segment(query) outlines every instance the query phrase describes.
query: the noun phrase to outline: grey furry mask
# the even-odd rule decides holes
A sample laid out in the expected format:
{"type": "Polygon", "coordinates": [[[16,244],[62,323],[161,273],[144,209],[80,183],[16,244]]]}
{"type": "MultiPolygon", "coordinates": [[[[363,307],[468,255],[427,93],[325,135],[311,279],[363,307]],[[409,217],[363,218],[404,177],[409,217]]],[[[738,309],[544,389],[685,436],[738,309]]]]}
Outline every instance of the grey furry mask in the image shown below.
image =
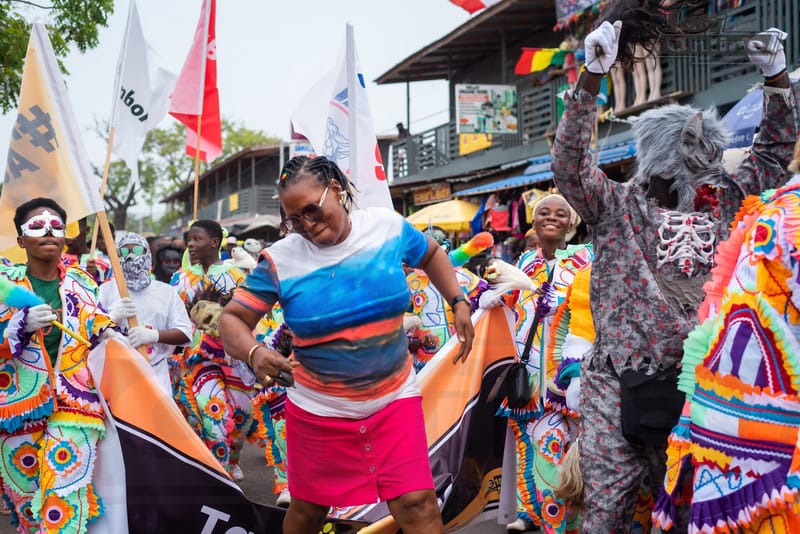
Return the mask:
{"type": "Polygon", "coordinates": [[[675,209],[683,213],[695,211],[694,204],[697,188],[703,185],[724,186],[723,177],[725,173],[722,162],[722,152],[730,137],[714,108],[702,111],[693,107],[673,104],[650,110],[631,120],[636,141],[637,155],[637,169],[633,180],[644,188],[648,187],[651,177],[656,176],[671,183],[670,190],[677,193],[678,203],[675,209]]]}

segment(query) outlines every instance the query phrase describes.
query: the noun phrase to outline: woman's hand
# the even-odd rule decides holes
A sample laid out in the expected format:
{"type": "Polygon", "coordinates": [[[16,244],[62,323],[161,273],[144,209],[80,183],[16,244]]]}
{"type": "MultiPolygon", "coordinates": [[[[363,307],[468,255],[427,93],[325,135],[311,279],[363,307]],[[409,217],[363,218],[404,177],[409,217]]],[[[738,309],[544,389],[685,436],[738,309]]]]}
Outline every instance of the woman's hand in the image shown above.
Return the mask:
{"type": "Polygon", "coordinates": [[[470,316],[471,308],[469,302],[463,301],[458,301],[453,309],[454,321],[457,336],[460,343],[460,350],[453,359],[454,364],[460,361],[465,362],[471,350],[474,336],[474,331],[470,316]]]}
{"type": "Polygon", "coordinates": [[[294,368],[300,363],[295,361],[291,361],[284,357],[279,353],[264,346],[261,346],[254,351],[252,355],[252,367],[255,375],[263,384],[269,387],[275,382],[286,387],[294,385],[294,368]]]}

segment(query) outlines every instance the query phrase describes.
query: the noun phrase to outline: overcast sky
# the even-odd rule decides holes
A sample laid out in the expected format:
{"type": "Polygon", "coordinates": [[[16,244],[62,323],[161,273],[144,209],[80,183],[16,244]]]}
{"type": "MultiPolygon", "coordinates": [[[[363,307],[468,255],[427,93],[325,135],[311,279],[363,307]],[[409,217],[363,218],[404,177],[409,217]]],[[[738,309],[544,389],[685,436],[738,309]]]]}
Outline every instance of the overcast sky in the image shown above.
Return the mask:
{"type": "MultiPolygon", "coordinates": [[[[406,121],[406,84],[375,85],[372,80],[419,49],[450,32],[471,17],[466,11],[444,0],[217,0],[217,38],[218,82],[222,116],[271,135],[288,138],[291,113],[308,87],[318,80],[332,66],[344,37],[346,21],[354,25],[356,47],[368,84],[368,94],[376,131],[380,134],[395,132],[394,124],[406,121]]],[[[63,61],[70,73],[66,80],[76,115],[83,131],[90,159],[97,164],[102,164],[106,147],[91,130],[94,119],[109,119],[115,68],[124,31],[128,7],[128,1],[118,1],[106,28],[101,30],[99,46],[83,54],[73,52],[63,61]]],[[[199,15],[202,0],[137,0],[145,37],[160,55],[165,66],[178,74],[186,56],[199,15]]],[[[446,81],[411,83],[411,130],[418,131],[447,122],[447,103],[446,81]]],[[[4,167],[14,112],[0,118],[0,151],[4,167]]],[[[174,120],[167,116],[162,125],[174,120]]]]}

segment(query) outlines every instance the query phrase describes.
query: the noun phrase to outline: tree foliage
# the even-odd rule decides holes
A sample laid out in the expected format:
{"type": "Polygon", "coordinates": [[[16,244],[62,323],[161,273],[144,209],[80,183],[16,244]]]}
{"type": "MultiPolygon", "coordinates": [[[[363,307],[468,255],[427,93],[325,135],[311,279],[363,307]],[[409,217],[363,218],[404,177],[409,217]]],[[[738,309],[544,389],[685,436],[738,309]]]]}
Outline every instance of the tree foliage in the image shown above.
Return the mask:
{"type": "MultiPolygon", "coordinates": [[[[152,129],[148,134],[139,161],[139,181],[131,182],[129,170],[122,161],[114,161],[110,164],[106,191],[104,197],[107,210],[112,214],[114,223],[117,228],[126,228],[128,209],[142,201],[153,206],[161,198],[178,189],[193,180],[194,168],[194,159],[186,155],[186,142],[185,129],[180,123],[174,122],[169,127],[152,129]]],[[[200,167],[201,173],[218,162],[243,149],[254,145],[276,143],[280,140],[261,131],[249,129],[237,122],[222,119],[223,153],[218,159],[208,164],[201,162],[200,167]]],[[[95,129],[98,134],[106,140],[107,124],[97,123],[95,129]]],[[[102,176],[102,167],[95,167],[95,174],[102,176]]]]}
{"type": "MultiPolygon", "coordinates": [[[[107,21],[113,10],[113,0],[0,0],[0,111],[5,113],[16,109],[17,101],[21,86],[23,65],[29,39],[31,26],[27,19],[36,19],[47,16],[47,29],[57,58],[64,58],[73,46],[82,52],[98,46],[99,28],[107,26],[107,21]]],[[[67,72],[61,64],[62,71],[67,72]]]]}

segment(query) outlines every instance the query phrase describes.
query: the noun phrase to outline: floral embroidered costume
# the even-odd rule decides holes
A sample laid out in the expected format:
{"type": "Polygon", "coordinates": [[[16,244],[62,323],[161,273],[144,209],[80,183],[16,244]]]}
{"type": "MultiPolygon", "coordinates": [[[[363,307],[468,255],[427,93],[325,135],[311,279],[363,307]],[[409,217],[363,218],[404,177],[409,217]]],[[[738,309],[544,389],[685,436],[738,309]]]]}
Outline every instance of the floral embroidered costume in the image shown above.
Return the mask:
{"type": "Polygon", "coordinates": [[[201,266],[197,265],[176,272],[171,283],[178,291],[189,312],[195,327],[191,343],[173,364],[179,368],[176,400],[186,416],[189,423],[198,433],[220,463],[227,468],[237,464],[244,437],[252,420],[252,385],[246,385],[225,354],[218,331],[219,314],[222,306],[230,300],[236,287],[245,280],[245,276],[241,270],[229,263],[212,264],[207,272],[203,272],[201,266]]]}
{"type": "Polygon", "coordinates": [[[554,183],[587,224],[596,255],[592,271],[591,305],[597,336],[591,352],[584,358],[581,370],[581,468],[585,485],[586,511],[582,529],[585,533],[628,529],[638,488],[649,470],[651,486],[663,477],[663,448],[653,447],[638,452],[624,439],[621,428],[619,375],[628,369],[651,372],[673,366],[682,355],[682,341],[694,325],[703,282],[708,278],[717,241],[727,238],[728,227],[746,194],[777,186],[786,179],[785,168],[798,135],[795,98],[791,90],[765,87],[763,119],[751,153],[731,176],[721,167],[720,154],[727,137],[717,118],[684,106],[669,106],[644,113],[633,124],[637,141],[638,173],[633,182],[617,183],[607,178],[601,170],[593,166],[589,146],[597,108],[596,98],[582,88],[565,99],[565,111],[558,128],[553,150],[554,183]],[[680,204],[694,203],[681,211],[669,211],[648,198],[641,185],[654,177],[670,181],[680,191],[680,204]]]}
{"type": "MultiPolygon", "coordinates": [[[[255,396],[252,401],[254,417],[257,423],[257,430],[256,437],[264,441],[266,465],[273,467],[273,493],[277,495],[288,488],[287,475],[285,416],[286,388],[275,384],[270,387],[264,389],[255,396]]],[[[277,302],[270,313],[264,315],[255,328],[255,336],[259,342],[276,351],[281,351],[281,343],[291,339],[287,326],[283,319],[283,310],[277,302]]]]}
{"type": "Polygon", "coordinates": [[[521,357],[538,308],[541,318],[535,330],[528,366],[533,394],[529,405],[519,409],[509,409],[504,401],[497,415],[506,416],[517,441],[517,478],[516,482],[518,517],[545,528],[547,532],[563,532],[574,528],[575,518],[567,515],[565,506],[554,498],[551,488],[537,482],[535,472],[539,464],[550,465],[560,463],[574,429],[570,429],[571,420],[548,408],[545,403],[547,385],[556,375],[561,355],[548,350],[555,311],[564,301],[577,272],[591,263],[593,255],[591,246],[571,245],[564,249],[556,249],[554,261],[548,262],[540,250],[526,252],[520,258],[517,266],[533,281],[536,291],[522,290],[509,295],[506,301],[516,313],[515,341],[517,348],[517,358],[521,357]]]}
{"type": "MultiPolygon", "coordinates": [[[[408,314],[417,316],[421,321],[421,326],[417,327],[411,334],[415,337],[421,339],[428,335],[435,339],[434,343],[422,344],[418,350],[413,353],[415,371],[419,372],[424,366],[447,341],[454,333],[452,309],[422,270],[416,269],[407,274],[406,278],[411,296],[411,303],[408,314]]],[[[458,282],[465,295],[471,302],[473,312],[477,307],[478,297],[488,286],[486,282],[470,271],[462,267],[455,267],[454,271],[458,282]]]]}
{"type": "MultiPolygon", "coordinates": [[[[88,369],[86,360],[90,347],[65,334],[61,334],[57,354],[47,354],[45,334],[40,330],[27,335],[24,331],[28,309],[15,309],[0,305],[0,456],[0,471],[4,485],[4,492],[13,507],[14,521],[20,532],[55,532],[86,533],[88,524],[102,515],[102,503],[93,486],[92,477],[97,443],[104,435],[103,411],[88,369]]],[[[60,307],[61,322],[93,343],[110,324],[110,320],[99,308],[96,300],[97,286],[89,273],[59,264],[58,302],[50,303],[54,310],[60,307]]],[[[17,284],[33,290],[24,265],[0,269],[0,274],[17,284]]]]}
{"type": "Polygon", "coordinates": [[[706,286],[707,296],[700,312],[702,323],[687,337],[679,385],[688,398],[681,418],[669,440],[667,473],[654,517],[659,525],[669,530],[676,522],[675,502],[690,501],[689,532],[719,533],[738,532],[800,533],[800,366],[800,175],[796,175],[784,188],[746,199],[728,241],[719,246],[711,283],[706,286]]]}

